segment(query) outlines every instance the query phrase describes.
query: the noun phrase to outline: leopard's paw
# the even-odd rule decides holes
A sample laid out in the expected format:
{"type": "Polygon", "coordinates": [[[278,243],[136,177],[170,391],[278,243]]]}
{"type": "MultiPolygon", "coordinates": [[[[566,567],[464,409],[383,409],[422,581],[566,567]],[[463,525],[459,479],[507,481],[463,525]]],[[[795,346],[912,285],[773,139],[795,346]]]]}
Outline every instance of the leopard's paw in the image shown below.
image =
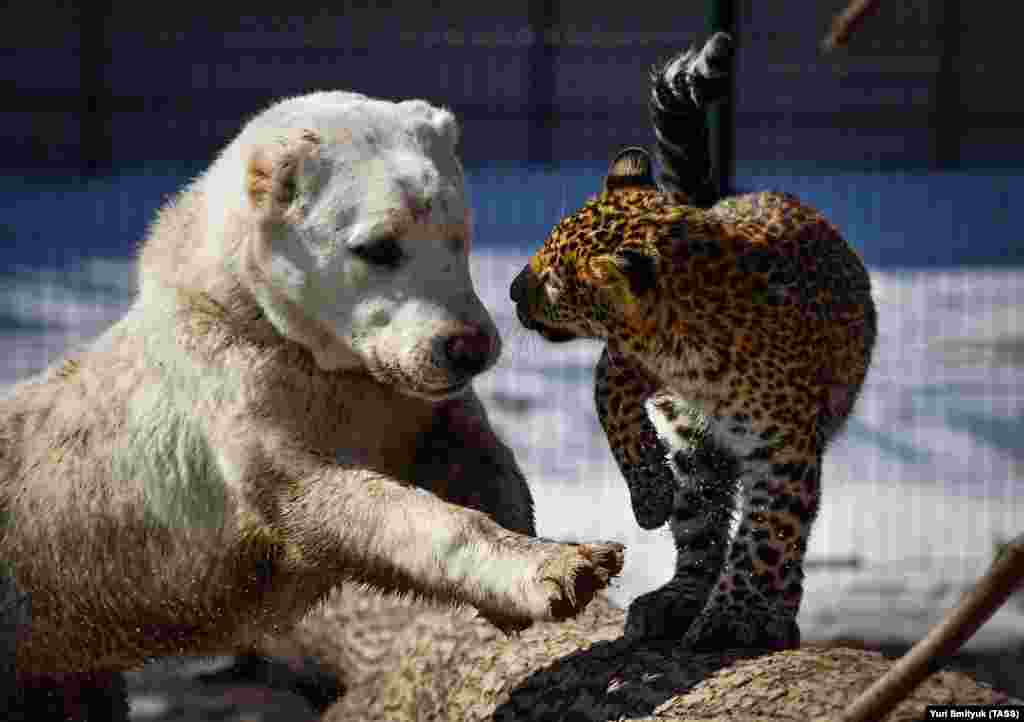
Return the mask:
{"type": "Polygon", "coordinates": [[[738,648],[779,650],[794,649],[800,646],[801,634],[796,620],[790,617],[754,615],[750,616],[732,616],[725,614],[715,614],[704,611],[692,625],[683,640],[684,646],[695,651],[704,652],[719,651],[738,648]]]}
{"type": "Polygon", "coordinates": [[[689,594],[683,589],[670,583],[660,588],[636,598],[629,606],[624,631],[625,636],[630,639],[682,639],[704,606],[706,595],[689,594]]]}

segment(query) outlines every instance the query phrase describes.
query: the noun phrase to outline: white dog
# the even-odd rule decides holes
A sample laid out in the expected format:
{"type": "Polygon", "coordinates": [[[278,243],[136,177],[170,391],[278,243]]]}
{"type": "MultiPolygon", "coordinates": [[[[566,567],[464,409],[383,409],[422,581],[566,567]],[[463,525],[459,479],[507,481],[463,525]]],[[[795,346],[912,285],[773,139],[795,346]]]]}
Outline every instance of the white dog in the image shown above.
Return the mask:
{"type": "Polygon", "coordinates": [[[139,255],[139,297],[129,313],[92,346],[20,385],[0,403],[0,574],[23,600],[16,663],[22,680],[125,669],[164,654],[207,654],[237,647],[294,621],[343,580],[474,607],[505,630],[574,615],[622,568],[621,545],[572,545],[535,539],[529,491],[508,450],[495,436],[469,383],[499,356],[499,334],[472,287],[468,266],[469,232],[462,172],[455,154],[457,127],[452,114],[421,101],[394,103],[333,91],[284,100],[253,119],[208,170],[160,212],[139,255]]]}

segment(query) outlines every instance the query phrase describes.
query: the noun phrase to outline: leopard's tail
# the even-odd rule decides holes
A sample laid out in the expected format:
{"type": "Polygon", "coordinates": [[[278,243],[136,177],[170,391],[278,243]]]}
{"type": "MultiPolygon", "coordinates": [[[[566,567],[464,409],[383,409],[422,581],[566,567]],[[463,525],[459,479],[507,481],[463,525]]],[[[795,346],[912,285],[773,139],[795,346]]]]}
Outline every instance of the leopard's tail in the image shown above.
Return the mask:
{"type": "Polygon", "coordinates": [[[663,191],[686,194],[690,203],[708,207],[717,200],[712,181],[705,113],[707,106],[729,93],[733,68],[733,43],[730,35],[719,32],[712,36],[699,51],[691,48],[652,70],[649,106],[657,141],[656,149],[660,167],[658,182],[663,191]]]}

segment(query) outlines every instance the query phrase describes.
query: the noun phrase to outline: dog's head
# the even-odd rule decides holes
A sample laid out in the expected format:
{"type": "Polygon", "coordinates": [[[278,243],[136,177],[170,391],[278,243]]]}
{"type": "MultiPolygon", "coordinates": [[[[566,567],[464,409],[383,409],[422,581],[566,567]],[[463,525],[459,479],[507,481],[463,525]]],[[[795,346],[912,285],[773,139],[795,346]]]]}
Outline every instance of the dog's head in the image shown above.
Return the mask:
{"type": "Polygon", "coordinates": [[[453,114],[418,100],[394,103],[346,93],[317,93],[281,102],[251,121],[205,179],[210,233],[229,226],[247,229],[231,254],[241,281],[254,293],[265,313],[281,334],[308,347],[323,370],[364,366],[374,378],[410,394],[439,400],[460,393],[474,376],[495,363],[501,348],[496,326],[476,295],[469,272],[470,227],[461,167],[455,153],[458,131],[453,114]],[[249,221],[235,225],[213,199],[240,196],[235,212],[249,221]]]}

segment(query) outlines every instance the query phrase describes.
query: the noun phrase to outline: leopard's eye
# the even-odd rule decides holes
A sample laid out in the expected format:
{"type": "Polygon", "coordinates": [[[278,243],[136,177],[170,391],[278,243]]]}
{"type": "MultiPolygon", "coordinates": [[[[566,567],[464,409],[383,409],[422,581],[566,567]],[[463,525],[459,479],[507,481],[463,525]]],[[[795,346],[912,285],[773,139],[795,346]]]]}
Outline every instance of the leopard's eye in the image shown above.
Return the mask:
{"type": "Polygon", "coordinates": [[[391,268],[397,268],[403,259],[404,255],[397,240],[394,236],[386,236],[373,239],[353,247],[352,252],[357,256],[371,264],[391,268]]]}

